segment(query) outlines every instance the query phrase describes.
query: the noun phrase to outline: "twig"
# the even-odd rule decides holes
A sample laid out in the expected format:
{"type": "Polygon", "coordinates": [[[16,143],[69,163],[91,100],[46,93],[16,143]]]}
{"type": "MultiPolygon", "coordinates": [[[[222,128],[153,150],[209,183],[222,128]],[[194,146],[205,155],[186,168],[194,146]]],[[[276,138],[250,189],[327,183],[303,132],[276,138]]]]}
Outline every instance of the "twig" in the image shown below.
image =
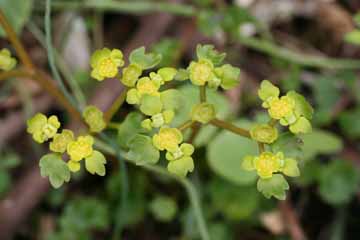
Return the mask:
{"type": "Polygon", "coordinates": [[[238,127],[231,123],[226,122],[215,118],[216,119],[211,120],[210,123],[215,126],[227,130],[244,137],[249,138],[250,138],[250,134],[249,131],[246,130],[238,127]]]}
{"type": "Polygon", "coordinates": [[[295,211],[292,207],[291,204],[287,198],[286,200],[282,201],[279,202],[279,207],[283,217],[284,217],[286,224],[288,230],[290,235],[293,240],[307,240],[307,238],[299,222],[298,217],[295,211]]]}

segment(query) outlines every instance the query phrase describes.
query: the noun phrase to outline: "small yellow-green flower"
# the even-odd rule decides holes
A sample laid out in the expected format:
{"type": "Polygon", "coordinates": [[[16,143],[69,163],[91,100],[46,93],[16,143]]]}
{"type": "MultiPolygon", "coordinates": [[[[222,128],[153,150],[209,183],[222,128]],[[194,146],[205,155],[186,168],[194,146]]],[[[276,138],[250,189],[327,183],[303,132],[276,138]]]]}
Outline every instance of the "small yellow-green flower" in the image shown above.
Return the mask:
{"type": "Polygon", "coordinates": [[[278,132],[276,128],[267,124],[256,124],[251,128],[250,132],[251,138],[259,142],[269,144],[274,142],[278,137],[278,132]]]}
{"type": "Polygon", "coordinates": [[[55,134],[52,141],[49,146],[50,150],[54,152],[63,153],[66,151],[67,147],[68,144],[74,140],[74,135],[72,131],[67,129],[65,129],[59,134],[60,133],[55,134]]]}
{"type": "Polygon", "coordinates": [[[12,70],[16,65],[17,61],[16,59],[11,57],[11,54],[9,50],[7,49],[2,49],[0,52],[0,69],[6,71],[12,70]]]}
{"type": "Polygon", "coordinates": [[[89,135],[85,135],[87,136],[79,136],[76,141],[74,141],[70,142],[67,146],[67,152],[70,157],[71,162],[72,161],[79,161],[91,155],[93,151],[93,147],[94,139],[89,135]]]}
{"type": "Polygon", "coordinates": [[[153,144],[157,149],[162,150],[166,150],[170,152],[174,152],[178,149],[178,145],[182,142],[183,138],[182,134],[177,128],[163,127],[161,127],[159,133],[154,135],[153,138],[153,144]]]}
{"type": "Polygon", "coordinates": [[[164,112],[153,115],[150,119],[147,119],[143,120],[141,124],[144,129],[150,130],[153,128],[159,128],[166,124],[169,124],[172,120],[173,119],[175,114],[173,110],[165,110],[164,112]]]}
{"type": "Polygon", "coordinates": [[[90,105],[85,108],[82,115],[85,121],[89,127],[91,132],[101,132],[106,126],[106,124],[103,116],[103,112],[99,110],[96,106],[90,105]]]}
{"type": "Polygon", "coordinates": [[[141,100],[142,96],[146,95],[155,96],[160,96],[159,90],[160,86],[159,84],[152,80],[148,77],[143,77],[138,80],[138,81],[136,85],[136,88],[130,89],[127,94],[127,98],[126,101],[130,104],[139,104],[141,100]]]}
{"type": "Polygon", "coordinates": [[[194,150],[195,150],[193,145],[188,143],[184,143],[180,145],[176,151],[172,152],[167,152],[166,155],[166,159],[170,161],[171,161],[183,158],[184,157],[189,157],[193,154],[194,150]]]}
{"type": "Polygon", "coordinates": [[[115,77],[118,73],[118,68],[124,65],[123,55],[121,51],[117,49],[115,49],[111,50],[107,48],[104,48],[100,50],[96,50],[92,56],[90,62],[91,62],[91,66],[93,69],[91,73],[91,76],[96,79],[100,81],[104,80],[106,78],[110,78],[115,77]]]}
{"type": "Polygon", "coordinates": [[[275,119],[281,121],[279,122],[283,125],[287,125],[292,123],[296,121],[296,118],[294,113],[295,107],[295,101],[291,98],[287,96],[283,96],[280,98],[276,98],[272,99],[269,103],[269,107],[268,111],[270,116],[275,119]]]}
{"type": "Polygon", "coordinates": [[[138,65],[134,64],[131,64],[129,65],[123,69],[122,74],[121,82],[126,86],[129,87],[134,87],[135,85],[142,73],[142,69],[138,65]]]}
{"type": "Polygon", "coordinates": [[[268,108],[269,106],[270,101],[271,101],[274,99],[278,99],[280,92],[279,88],[273,85],[270,81],[266,80],[263,80],[258,91],[258,94],[260,98],[263,102],[262,106],[265,108],[268,108]]]}
{"type": "Polygon", "coordinates": [[[202,86],[213,79],[215,76],[213,71],[214,69],[212,63],[204,59],[202,59],[197,62],[194,61],[190,63],[189,67],[188,68],[190,75],[189,77],[191,81],[194,85],[202,86]]]}
{"type": "Polygon", "coordinates": [[[31,134],[32,134],[34,140],[39,143],[42,143],[55,136],[59,127],[60,127],[60,123],[55,115],[53,115],[48,118],[44,115],[40,113],[37,113],[36,115],[27,121],[27,132],[31,134]]]}
{"type": "Polygon", "coordinates": [[[191,115],[192,120],[195,121],[205,124],[209,122],[213,119],[215,118],[216,114],[215,108],[213,104],[207,103],[199,103],[192,108],[191,115]]]}
{"type": "Polygon", "coordinates": [[[292,177],[296,177],[300,175],[300,170],[299,172],[297,161],[291,158],[285,158],[283,152],[278,152],[275,154],[271,152],[264,152],[257,156],[246,156],[243,160],[242,165],[243,169],[249,171],[256,170],[258,175],[263,179],[267,179],[272,177],[274,173],[281,172],[288,176],[292,177]]]}

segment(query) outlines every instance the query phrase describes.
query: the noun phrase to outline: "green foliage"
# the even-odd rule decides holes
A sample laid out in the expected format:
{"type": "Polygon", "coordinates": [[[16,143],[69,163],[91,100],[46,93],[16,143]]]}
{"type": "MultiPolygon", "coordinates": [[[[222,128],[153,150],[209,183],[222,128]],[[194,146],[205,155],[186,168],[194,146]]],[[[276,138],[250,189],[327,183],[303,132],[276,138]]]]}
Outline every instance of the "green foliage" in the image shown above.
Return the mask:
{"type": "Polygon", "coordinates": [[[158,150],[154,147],[152,143],[152,139],[148,136],[143,135],[139,134],[136,134],[135,136],[131,138],[128,143],[129,151],[127,154],[127,158],[134,161],[138,165],[150,164],[154,164],[158,162],[160,155],[159,150],[158,150]]]}
{"type": "MultiPolygon", "coordinates": [[[[33,0],[25,0],[27,1],[19,0],[0,0],[0,7],[2,11],[5,15],[11,25],[17,33],[20,33],[23,28],[24,25],[28,20],[31,15],[32,10],[33,6],[33,0]]],[[[1,26],[0,28],[0,37],[5,37],[5,33],[1,26]]]]}
{"type": "Polygon", "coordinates": [[[333,133],[323,130],[318,129],[314,129],[312,133],[305,135],[301,136],[301,138],[303,142],[304,143],[302,148],[304,153],[304,159],[309,160],[315,157],[316,155],[321,154],[334,154],[342,150],[343,146],[342,140],[337,136],[333,133]]]}
{"type": "Polygon", "coordinates": [[[170,66],[176,61],[180,53],[180,43],[178,40],[171,38],[164,38],[157,43],[153,45],[151,49],[154,53],[162,56],[162,58],[159,64],[159,67],[170,66]]]}
{"type": "MultiPolygon", "coordinates": [[[[241,166],[243,158],[247,155],[256,155],[258,150],[257,149],[257,144],[250,140],[245,138],[241,138],[236,135],[232,133],[223,131],[212,140],[209,145],[207,149],[207,153],[208,161],[210,167],[215,173],[236,184],[243,185],[248,185],[253,183],[256,178],[256,174],[253,172],[249,172],[242,169],[241,166]]],[[[249,126],[249,122],[245,120],[239,120],[234,124],[241,127],[249,126]]]]}
{"type": "Polygon", "coordinates": [[[97,151],[93,151],[93,152],[90,156],[85,159],[85,166],[88,172],[89,172],[92,174],[96,174],[100,176],[105,176],[105,172],[106,172],[105,168],[106,160],[104,156],[101,152],[97,151]]]}
{"type": "Polygon", "coordinates": [[[299,160],[303,158],[303,153],[302,149],[303,143],[301,139],[302,138],[297,137],[297,136],[290,133],[284,133],[279,136],[279,137],[271,146],[273,152],[282,152],[287,156],[292,158],[299,159],[299,160]]]}
{"type": "Polygon", "coordinates": [[[123,122],[117,128],[118,131],[117,136],[117,141],[119,145],[123,148],[128,148],[128,143],[133,137],[139,133],[143,133],[144,131],[141,126],[141,122],[143,118],[141,114],[136,112],[133,112],[128,114],[123,122]]]}
{"type": "Polygon", "coordinates": [[[322,198],[327,202],[334,205],[342,205],[348,203],[356,193],[358,191],[360,176],[358,170],[353,165],[346,161],[341,159],[342,160],[335,160],[322,169],[319,181],[319,192],[322,198]]]}
{"type": "Polygon", "coordinates": [[[199,45],[201,44],[197,45],[196,50],[197,57],[199,60],[204,59],[210,61],[211,61],[214,66],[220,65],[223,61],[226,55],[225,53],[220,53],[215,50],[213,45],[199,45]]]}
{"type": "Polygon", "coordinates": [[[360,107],[355,108],[355,109],[342,112],[339,117],[339,124],[341,128],[341,129],[349,138],[354,139],[360,138],[360,124],[358,123],[360,118],[360,107]]]}
{"type": "Polygon", "coordinates": [[[41,176],[44,177],[49,177],[50,182],[51,184],[54,188],[58,188],[65,182],[69,182],[70,180],[70,171],[68,167],[59,154],[51,153],[52,154],[47,154],[43,156],[40,160],[39,164],[41,171],[41,176]]]}
{"type": "Polygon", "coordinates": [[[109,224],[109,211],[105,203],[98,199],[91,197],[81,197],[68,202],[61,217],[60,215],[59,223],[60,221],[59,231],[52,234],[49,238],[51,240],[65,240],[92,239],[90,235],[89,236],[91,230],[104,230],[108,228],[109,224]]]}
{"type": "Polygon", "coordinates": [[[287,182],[284,177],[280,174],[274,174],[272,178],[264,179],[260,178],[257,183],[257,187],[260,192],[263,193],[266,198],[274,197],[280,200],[284,200],[286,197],[286,192],[289,188],[289,186],[287,182]]]}
{"type": "Polygon", "coordinates": [[[210,182],[208,188],[211,200],[210,204],[211,208],[211,211],[214,211],[214,214],[220,213],[230,221],[237,221],[246,219],[251,217],[259,206],[260,195],[253,186],[241,186],[235,185],[217,178],[216,178],[210,182]]]}
{"type": "Polygon", "coordinates": [[[150,206],[150,210],[154,217],[158,220],[164,222],[168,222],[172,220],[175,216],[177,212],[178,209],[176,201],[172,198],[165,196],[157,196],[151,201],[150,206]]]}
{"type": "Polygon", "coordinates": [[[145,53],[145,47],[141,47],[134,50],[130,53],[129,60],[131,64],[135,64],[139,66],[140,66],[140,68],[144,70],[152,68],[159,64],[162,58],[160,54],[150,53],[145,53]]]}

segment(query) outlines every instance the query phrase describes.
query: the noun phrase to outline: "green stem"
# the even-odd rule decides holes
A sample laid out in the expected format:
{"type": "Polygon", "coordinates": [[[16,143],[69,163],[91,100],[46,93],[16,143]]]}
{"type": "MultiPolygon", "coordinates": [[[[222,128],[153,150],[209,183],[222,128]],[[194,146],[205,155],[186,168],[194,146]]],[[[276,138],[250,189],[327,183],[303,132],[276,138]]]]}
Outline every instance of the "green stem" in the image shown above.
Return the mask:
{"type": "Polygon", "coordinates": [[[191,127],[194,122],[191,120],[189,120],[179,126],[178,129],[178,130],[183,131],[190,127],[191,127]]]}
{"type": "Polygon", "coordinates": [[[182,16],[191,16],[195,14],[195,10],[193,6],[174,3],[165,2],[147,1],[126,1],[104,0],[88,0],[86,1],[74,1],[70,2],[62,1],[54,1],[52,5],[55,9],[60,9],[58,10],[67,9],[77,9],[81,10],[86,9],[93,9],[105,11],[122,12],[126,13],[143,14],[154,12],[161,12],[174,14],[182,16]]]}
{"type": "MultiPolygon", "coordinates": [[[[187,192],[189,199],[191,205],[193,209],[195,217],[202,240],[210,240],[210,238],[206,223],[203,214],[200,202],[200,198],[197,191],[193,184],[189,180],[185,178],[181,178],[175,175],[168,172],[165,168],[154,165],[139,165],[143,168],[154,173],[163,175],[172,179],[178,182],[184,187],[187,192]]],[[[107,153],[111,155],[115,155],[116,153],[115,149],[102,141],[97,139],[95,144],[98,148],[107,153]]],[[[130,160],[126,159],[125,160],[133,164],[136,163],[130,160]]]]}
{"type": "Polygon", "coordinates": [[[289,62],[309,67],[315,67],[333,69],[360,69],[360,60],[344,59],[336,59],[325,57],[316,56],[304,54],[292,51],[286,48],[281,47],[271,42],[266,40],[262,40],[254,37],[249,37],[238,35],[236,38],[241,44],[248,47],[259,51],[269,55],[273,57],[277,57],[285,60],[289,62]]]}
{"type": "Polygon", "coordinates": [[[128,89],[125,86],[123,90],[121,93],[115,100],[110,107],[104,114],[104,118],[107,123],[111,121],[112,118],[122,105],[124,102],[125,101],[128,89]]]}
{"type": "Polygon", "coordinates": [[[225,129],[239,135],[247,138],[251,138],[249,131],[242,128],[240,128],[231,123],[226,122],[215,118],[216,119],[211,120],[210,123],[215,126],[221,128],[225,129]]]}
{"type": "Polygon", "coordinates": [[[200,89],[200,102],[206,102],[207,97],[206,96],[206,86],[201,86],[199,87],[200,89]]]}
{"type": "MultiPolygon", "coordinates": [[[[80,106],[80,109],[84,107],[86,103],[86,99],[84,94],[80,86],[76,80],[72,75],[67,65],[60,55],[56,49],[54,49],[53,48],[54,52],[55,61],[58,66],[60,71],[64,75],[65,79],[69,85],[71,90],[80,106]]],[[[46,49],[46,45],[45,36],[41,30],[34,23],[30,21],[26,26],[28,29],[34,36],[45,49],[46,49]]]]}
{"type": "Polygon", "coordinates": [[[262,153],[265,151],[265,147],[264,143],[262,143],[258,142],[259,153],[261,154],[262,153]]]}
{"type": "Polygon", "coordinates": [[[54,78],[57,81],[62,92],[69,102],[76,108],[78,107],[75,102],[73,98],[66,88],[62,80],[57,68],[55,64],[55,60],[54,55],[52,43],[51,28],[51,0],[46,0],[46,4],[44,20],[45,28],[45,39],[48,56],[48,59],[51,71],[54,78]]]}

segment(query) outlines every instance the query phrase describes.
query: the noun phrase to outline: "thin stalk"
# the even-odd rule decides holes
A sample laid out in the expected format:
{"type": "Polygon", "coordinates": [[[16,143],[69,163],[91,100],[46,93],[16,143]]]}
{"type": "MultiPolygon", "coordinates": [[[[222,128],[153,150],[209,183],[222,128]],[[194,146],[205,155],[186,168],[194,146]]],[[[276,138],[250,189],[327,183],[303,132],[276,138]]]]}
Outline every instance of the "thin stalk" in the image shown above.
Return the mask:
{"type": "Polygon", "coordinates": [[[199,87],[200,89],[200,102],[206,102],[207,97],[206,96],[206,86],[201,86],[199,87]]]}
{"type": "Polygon", "coordinates": [[[121,93],[115,100],[110,107],[104,114],[104,118],[107,123],[111,121],[112,118],[122,105],[124,102],[125,101],[128,89],[125,86],[123,90],[121,93]]]}
{"type": "Polygon", "coordinates": [[[48,56],[48,59],[51,71],[54,78],[58,83],[60,88],[64,95],[71,104],[76,108],[78,107],[76,103],[71,95],[66,88],[64,83],[56,66],[55,61],[54,53],[52,44],[51,27],[51,0],[46,0],[46,4],[44,20],[45,28],[45,39],[48,56]]]}
{"type": "Polygon", "coordinates": [[[251,138],[250,135],[249,131],[245,129],[238,127],[231,123],[226,122],[215,118],[216,119],[211,120],[210,123],[215,126],[221,128],[225,129],[239,135],[247,138],[251,138]]]}
{"type": "Polygon", "coordinates": [[[32,73],[35,71],[35,67],[25,49],[20,41],[17,36],[14,30],[9,23],[2,10],[0,8],[0,23],[6,33],[7,36],[12,45],[15,49],[19,58],[26,68],[32,73]]]}
{"type": "Polygon", "coordinates": [[[196,11],[193,6],[174,3],[166,2],[167,1],[162,2],[150,1],[152,2],[144,1],[126,1],[104,0],[101,1],[97,0],[88,0],[86,1],[74,1],[70,2],[62,1],[54,1],[52,4],[53,8],[59,10],[68,9],[75,10],[94,9],[104,11],[108,11],[128,13],[141,14],[145,14],[155,12],[162,12],[174,14],[182,16],[190,16],[194,15],[196,11]]]}
{"type": "MultiPolygon", "coordinates": [[[[54,49],[53,48],[54,52],[55,61],[58,66],[60,71],[64,75],[65,79],[69,85],[71,90],[80,106],[80,109],[84,107],[86,103],[86,99],[84,94],[80,86],[77,81],[73,78],[72,74],[69,69],[67,65],[60,55],[56,49],[54,49]]],[[[43,32],[32,22],[29,22],[27,25],[28,30],[29,30],[44,48],[46,49],[46,45],[45,36],[43,32]]]]}
{"type": "Polygon", "coordinates": [[[27,77],[31,78],[31,74],[28,72],[24,70],[20,69],[13,69],[15,70],[7,71],[0,72],[0,81],[15,77],[27,77]]]}
{"type": "Polygon", "coordinates": [[[254,37],[250,37],[244,36],[239,34],[236,38],[241,44],[248,47],[259,51],[269,55],[273,57],[277,57],[285,60],[289,62],[304,66],[310,67],[314,67],[332,69],[360,69],[360,60],[344,59],[332,59],[334,58],[316,56],[295,52],[286,48],[284,48],[266,40],[262,40],[254,37]]]}
{"type": "Polygon", "coordinates": [[[277,121],[276,119],[272,119],[270,120],[269,120],[268,124],[273,127],[276,125],[277,121]]]}
{"type": "Polygon", "coordinates": [[[178,127],[178,130],[183,131],[192,126],[194,122],[191,120],[189,120],[185,122],[178,127]]]}
{"type": "Polygon", "coordinates": [[[262,143],[258,142],[259,153],[261,154],[262,153],[265,151],[265,147],[264,143],[262,143]]]}
{"type": "MultiPolygon", "coordinates": [[[[192,182],[185,178],[180,178],[175,175],[170,173],[164,168],[159,166],[153,165],[141,165],[139,166],[151,172],[165,176],[174,180],[180,183],[184,187],[186,191],[191,205],[193,209],[196,221],[202,240],[210,240],[210,238],[205,219],[204,218],[200,202],[200,198],[196,189],[192,182]]],[[[112,155],[116,155],[116,150],[112,147],[105,143],[97,139],[95,145],[100,149],[105,152],[112,155]]],[[[125,160],[135,165],[135,162],[127,159],[125,160]]]]}

